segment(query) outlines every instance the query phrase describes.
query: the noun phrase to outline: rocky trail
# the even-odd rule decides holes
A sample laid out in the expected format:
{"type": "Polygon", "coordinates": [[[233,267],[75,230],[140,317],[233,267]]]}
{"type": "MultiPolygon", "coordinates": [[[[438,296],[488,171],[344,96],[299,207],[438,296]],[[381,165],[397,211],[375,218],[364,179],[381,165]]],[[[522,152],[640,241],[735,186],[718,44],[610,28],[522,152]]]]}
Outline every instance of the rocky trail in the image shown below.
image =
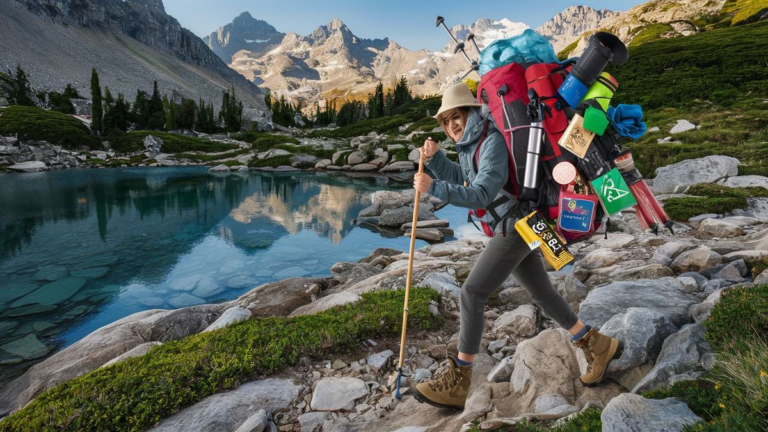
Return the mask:
{"type": "MultiPolygon", "coordinates": [[[[350,353],[320,359],[300,358],[298,364],[268,377],[243,384],[235,390],[210,396],[159,422],[153,430],[186,430],[192,426],[208,430],[255,431],[400,431],[494,430],[528,419],[552,425],[591,407],[601,409],[604,430],[677,430],[700,419],[678,399],[649,400],[638,394],[679,381],[693,379],[713,367],[715,356],[704,337],[706,319],[725,289],[768,284],[768,270],[754,277],[750,272],[750,262],[768,257],[768,217],[765,197],[749,200],[748,208],[725,214],[704,214],[674,225],[676,235],[644,233],[632,212],[626,211],[611,220],[612,231],[569,246],[576,263],[550,275],[554,285],[585,322],[625,342],[623,355],[612,363],[602,384],[585,388],[577,378],[587,367],[582,353],[569,342],[567,332],[541,313],[518,282],[510,276],[488,302],[481,353],[476,357],[471,394],[463,411],[437,409],[414,400],[407,387],[432,375],[449,353],[455,353],[458,337],[458,296],[463,282],[489,239],[478,232],[454,241],[434,244],[415,251],[413,286],[434,288],[442,297],[429,308],[446,319],[440,331],[409,332],[406,346],[404,396],[400,402],[393,396],[399,337],[369,340],[350,353]]],[[[104,327],[35,366],[0,391],[0,412],[12,412],[22,407],[46,389],[109,364],[144,354],[157,345],[254,317],[308,315],[358,301],[365,292],[404,288],[409,254],[402,251],[381,248],[358,262],[337,262],[328,278],[293,278],[262,285],[233,301],[169,310],[153,310],[137,313],[104,327]]],[[[654,183],[672,196],[680,196],[685,186],[702,182],[751,185],[766,181],[758,176],[737,176],[738,160],[721,156],[710,156],[659,169],[654,183]]],[[[392,228],[408,229],[406,219],[394,221],[401,213],[408,213],[413,191],[372,193],[372,205],[361,212],[358,223],[368,218],[393,219],[392,228]]],[[[425,195],[423,223],[434,224],[435,199],[425,195]]]]}
{"type": "MultiPolygon", "coordinates": [[[[614,221],[622,232],[594,236],[589,241],[570,245],[578,260],[570,270],[549,273],[559,292],[576,308],[581,319],[624,341],[624,354],[611,364],[606,380],[594,387],[584,387],[577,378],[586,366],[582,355],[568,342],[567,333],[541,314],[522,287],[511,277],[489,301],[482,351],[475,361],[473,387],[464,412],[437,409],[415,401],[406,389],[402,402],[394,399],[394,375],[399,340],[371,340],[349,355],[324,359],[302,359],[298,365],[269,378],[244,384],[234,391],[211,396],[158,423],[156,430],[180,430],[192,424],[222,430],[341,431],[361,430],[422,431],[465,430],[476,420],[481,430],[490,430],[525,419],[558,420],[590,407],[602,407],[604,427],[658,422],[666,430],[679,430],[672,425],[698,420],[685,404],[673,399],[648,401],[636,393],[694,377],[712,367],[714,356],[705,340],[702,324],[724,289],[768,282],[768,272],[752,279],[744,259],[768,256],[768,219],[748,216],[712,217],[677,227],[678,236],[643,234],[631,212],[614,221]]],[[[20,408],[45,389],[111,362],[146,353],[154,345],[254,316],[310,314],[355,301],[366,291],[403,288],[408,254],[389,249],[380,249],[358,263],[340,263],[332,268],[332,279],[295,278],[261,286],[232,302],[167,311],[157,310],[139,313],[103,328],[39,364],[4,389],[0,398],[3,410],[20,408]]],[[[479,235],[421,248],[415,255],[414,284],[439,290],[443,299],[432,309],[447,319],[441,331],[409,334],[405,366],[412,382],[429,378],[447,354],[455,351],[458,334],[458,294],[462,283],[487,240],[479,235]]]]}

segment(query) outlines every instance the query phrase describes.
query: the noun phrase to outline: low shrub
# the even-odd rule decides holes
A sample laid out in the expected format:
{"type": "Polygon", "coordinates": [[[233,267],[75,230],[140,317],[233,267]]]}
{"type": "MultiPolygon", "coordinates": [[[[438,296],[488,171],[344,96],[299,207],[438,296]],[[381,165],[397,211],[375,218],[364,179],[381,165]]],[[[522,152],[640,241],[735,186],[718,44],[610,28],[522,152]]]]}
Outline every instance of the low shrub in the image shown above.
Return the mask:
{"type": "Polygon", "coordinates": [[[348,138],[360,136],[375,132],[379,134],[397,132],[399,127],[412,121],[406,115],[397,115],[393,116],[362,120],[358,122],[330,131],[316,131],[309,134],[308,137],[348,138]]]}
{"type": "MultiPolygon", "coordinates": [[[[719,352],[712,373],[712,379],[721,390],[721,397],[718,405],[724,412],[741,414],[753,420],[756,425],[763,431],[768,430],[768,345],[765,341],[768,315],[762,314],[763,326],[756,325],[754,330],[760,334],[750,337],[746,336],[741,343],[742,347],[737,350],[719,352]]],[[[764,306],[768,306],[767,298],[763,296],[762,301],[764,306]]]]}
{"type": "MultiPolygon", "coordinates": [[[[318,358],[352,349],[365,339],[385,335],[397,335],[401,332],[404,290],[366,293],[358,303],[336,308],[312,316],[254,318],[215,331],[193,335],[180,340],[166,342],[143,356],[129,359],[71,380],[43,393],[21,410],[0,422],[0,431],[81,430],[104,430],[115,431],[148,429],[161,419],[171,415],[209,395],[237,387],[243,383],[275,372],[286,366],[293,365],[302,357],[318,358]]],[[[429,312],[429,303],[440,298],[434,290],[411,289],[409,322],[413,329],[435,330],[441,326],[443,320],[429,312]]]]}
{"type": "Polygon", "coordinates": [[[29,140],[42,141],[72,149],[76,149],[82,146],[90,148],[100,148],[100,140],[92,136],[88,127],[80,121],[73,117],[56,111],[47,111],[40,108],[27,106],[10,106],[0,110],[0,136],[16,136],[23,141],[29,140]]]}

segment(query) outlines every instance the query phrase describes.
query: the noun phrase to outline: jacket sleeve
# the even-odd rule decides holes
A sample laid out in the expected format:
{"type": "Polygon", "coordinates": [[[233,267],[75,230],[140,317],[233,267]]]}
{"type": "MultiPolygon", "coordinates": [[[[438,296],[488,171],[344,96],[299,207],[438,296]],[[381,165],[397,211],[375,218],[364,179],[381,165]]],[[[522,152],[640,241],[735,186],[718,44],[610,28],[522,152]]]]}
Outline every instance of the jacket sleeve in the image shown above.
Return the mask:
{"type": "Polygon", "coordinates": [[[479,158],[479,171],[469,186],[451,184],[446,181],[438,180],[433,181],[429,191],[430,194],[453,205],[474,209],[488,207],[508,180],[508,157],[506,145],[500,133],[491,133],[481,147],[479,158]]]}
{"type": "Polygon", "coordinates": [[[430,161],[426,164],[439,180],[441,180],[455,184],[463,184],[464,180],[463,174],[460,165],[448,159],[442,150],[438,150],[432,157],[430,161]]]}

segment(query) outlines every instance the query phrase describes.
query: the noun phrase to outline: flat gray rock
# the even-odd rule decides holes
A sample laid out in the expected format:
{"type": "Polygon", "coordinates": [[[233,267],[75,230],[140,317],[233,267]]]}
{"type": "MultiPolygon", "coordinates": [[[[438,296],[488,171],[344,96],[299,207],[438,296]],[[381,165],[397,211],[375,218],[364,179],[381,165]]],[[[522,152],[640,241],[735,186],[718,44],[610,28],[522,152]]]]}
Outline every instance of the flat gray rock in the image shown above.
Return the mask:
{"type": "Polygon", "coordinates": [[[302,432],[319,432],[322,428],[323,424],[327,421],[332,419],[331,413],[327,412],[308,412],[298,417],[302,432]]]}
{"type": "Polygon", "coordinates": [[[0,289],[0,302],[7,302],[18,298],[28,294],[39,288],[39,285],[33,283],[21,282],[13,282],[5,283],[5,281],[0,289]]]}
{"type": "Polygon", "coordinates": [[[619,339],[624,345],[624,350],[620,358],[614,360],[608,365],[607,376],[612,378],[629,389],[633,388],[641,377],[634,376],[633,369],[649,364],[653,364],[661,349],[663,343],[666,338],[677,331],[677,327],[672,324],[668,317],[657,311],[650,309],[632,307],[624,313],[616,315],[607,322],[600,330],[603,334],[619,339]]]}
{"type": "Polygon", "coordinates": [[[0,350],[4,351],[10,354],[20,357],[25,360],[39,358],[48,354],[49,350],[46,346],[41,343],[34,334],[30,334],[18,340],[0,346],[0,350]]]}
{"type": "Polygon", "coordinates": [[[738,175],[738,166],[740,163],[736,158],[725,156],[708,156],[703,158],[686,160],[657,169],[657,174],[653,181],[652,191],[657,194],[662,194],[684,192],[689,186],[700,183],[714,183],[723,178],[730,177],[738,175]]]}
{"type": "Polygon", "coordinates": [[[720,181],[717,183],[725,186],[734,188],[749,187],[762,187],[768,189],[768,177],[756,175],[746,175],[742,176],[729,177],[726,179],[720,181]]]}
{"type": "Polygon", "coordinates": [[[668,317],[673,324],[680,326],[690,321],[688,310],[690,305],[700,302],[696,296],[684,292],[682,284],[676,279],[671,277],[666,277],[656,280],[648,279],[633,281],[625,281],[615,282],[592,290],[579,308],[579,316],[582,321],[594,327],[601,327],[615,315],[621,313],[625,313],[629,308],[641,305],[645,308],[655,310],[668,317]]]}
{"type": "Polygon", "coordinates": [[[366,363],[373,368],[374,371],[379,371],[385,368],[389,363],[390,359],[394,356],[394,352],[390,350],[386,350],[375,354],[373,354],[367,357],[366,363]]]}
{"type": "Polygon", "coordinates": [[[86,282],[85,278],[67,277],[45,285],[33,292],[17,300],[10,307],[17,307],[34,304],[36,303],[45,306],[55,305],[64,301],[75,295],[83,286],[86,282]]]}
{"type": "Polygon", "coordinates": [[[196,296],[204,298],[210,297],[219,294],[225,290],[222,286],[211,277],[206,275],[207,276],[203,276],[197,284],[195,288],[191,293],[196,296]]]}
{"type": "Polygon", "coordinates": [[[299,277],[304,276],[308,274],[307,270],[301,267],[293,266],[295,267],[289,267],[274,273],[273,277],[277,279],[282,279],[292,277],[299,277]]]}
{"type": "Polygon", "coordinates": [[[260,409],[254,414],[249,417],[235,432],[263,432],[268,427],[269,423],[269,414],[264,409],[260,409]]]}
{"type": "Polygon", "coordinates": [[[249,287],[255,287],[258,283],[258,281],[251,277],[247,276],[237,276],[232,278],[227,281],[227,287],[234,289],[237,289],[249,287]]]}
{"type": "Polygon", "coordinates": [[[47,266],[39,270],[33,277],[35,280],[42,281],[47,281],[52,282],[63,278],[68,276],[68,271],[66,267],[60,266],[47,266]]]}
{"type": "Polygon", "coordinates": [[[510,334],[523,337],[530,337],[536,334],[537,328],[537,309],[531,305],[522,305],[512,311],[505,313],[498,318],[493,325],[493,332],[500,336],[510,334]]]}
{"type": "Polygon", "coordinates": [[[368,386],[361,379],[344,377],[346,378],[325,378],[317,382],[310,404],[311,409],[315,411],[329,411],[352,410],[356,400],[368,395],[368,386]]]}
{"type": "Polygon", "coordinates": [[[235,323],[249,319],[252,317],[252,313],[247,309],[236,307],[228,309],[215,321],[202,332],[207,332],[219,329],[235,323]]]}
{"type": "Polygon", "coordinates": [[[12,165],[8,167],[9,170],[22,173],[37,172],[44,171],[48,169],[45,163],[38,161],[29,161],[12,165]]]}
{"type": "Polygon", "coordinates": [[[106,275],[110,271],[110,267],[95,267],[91,268],[78,270],[71,272],[71,276],[76,277],[80,277],[88,279],[93,279],[100,278],[106,275]]]}
{"type": "Polygon", "coordinates": [[[704,338],[705,328],[701,323],[683,326],[680,331],[668,337],[664,342],[660,353],[653,368],[632,390],[633,393],[639,393],[657,388],[670,383],[670,379],[677,375],[690,372],[703,372],[706,357],[713,355],[711,348],[704,338]]]}
{"type": "Polygon", "coordinates": [[[168,299],[168,303],[175,308],[182,308],[204,304],[206,300],[186,293],[182,293],[168,299]]]}
{"type": "Polygon", "coordinates": [[[2,317],[16,317],[39,314],[42,313],[49,312],[56,309],[58,305],[42,305],[35,303],[37,304],[33,304],[10,309],[3,312],[2,317]]]}
{"type": "Polygon", "coordinates": [[[157,426],[149,430],[155,432],[170,432],[200,430],[213,431],[234,431],[255,413],[262,409],[270,413],[287,408],[298,395],[301,387],[289,380],[275,379],[265,379],[244,384],[232,391],[212,395],[160,422],[157,426]]]}
{"type": "Polygon", "coordinates": [[[458,298],[461,290],[459,283],[454,276],[446,272],[435,272],[428,275],[423,279],[419,286],[435,289],[439,294],[447,293],[451,294],[453,297],[458,298]]]}
{"type": "Polygon", "coordinates": [[[192,291],[203,276],[200,274],[193,275],[184,277],[171,281],[168,285],[172,290],[181,291],[192,291]]]}
{"type": "Polygon", "coordinates": [[[623,394],[611,400],[602,412],[601,417],[603,432],[680,432],[685,426],[703,420],[693,413],[685,403],[673,398],[659,400],[647,399],[639,395],[631,394],[623,394]]]}
{"type": "Polygon", "coordinates": [[[684,132],[696,129],[696,125],[686,120],[681,119],[674,125],[670,131],[670,134],[675,134],[684,132]]]}

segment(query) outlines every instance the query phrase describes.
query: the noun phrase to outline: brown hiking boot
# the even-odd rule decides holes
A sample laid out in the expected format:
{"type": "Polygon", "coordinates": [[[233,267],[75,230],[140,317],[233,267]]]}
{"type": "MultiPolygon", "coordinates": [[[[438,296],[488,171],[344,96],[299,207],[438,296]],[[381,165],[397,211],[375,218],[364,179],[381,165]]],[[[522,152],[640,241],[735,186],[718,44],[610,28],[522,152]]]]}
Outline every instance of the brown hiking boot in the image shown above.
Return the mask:
{"type": "Polygon", "coordinates": [[[472,370],[472,366],[458,366],[455,356],[449,356],[435,373],[432,379],[422,383],[417,384],[412,390],[415,398],[420,402],[426,403],[438,407],[457,409],[463,409],[467,398],[471,382],[472,370]]]}
{"type": "Polygon", "coordinates": [[[588,365],[586,373],[580,376],[581,382],[587,386],[595,384],[602,380],[609,364],[612,360],[620,357],[623,351],[623,345],[619,340],[602,334],[595,329],[590,329],[584,337],[573,343],[584,352],[588,365]]]}

